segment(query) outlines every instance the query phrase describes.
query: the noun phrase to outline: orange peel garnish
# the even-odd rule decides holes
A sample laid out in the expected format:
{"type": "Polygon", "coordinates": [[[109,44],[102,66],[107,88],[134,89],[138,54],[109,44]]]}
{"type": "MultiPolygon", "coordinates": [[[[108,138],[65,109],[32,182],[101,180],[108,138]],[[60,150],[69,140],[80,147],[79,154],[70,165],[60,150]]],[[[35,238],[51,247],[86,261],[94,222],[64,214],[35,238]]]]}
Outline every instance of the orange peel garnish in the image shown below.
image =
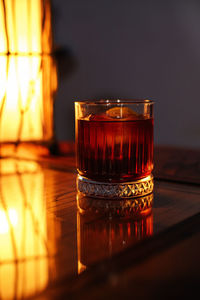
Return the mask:
{"type": "Polygon", "coordinates": [[[106,115],[109,117],[113,118],[117,118],[121,119],[122,118],[137,117],[140,115],[131,109],[127,107],[114,107],[112,108],[111,108],[106,111],[106,115]]]}

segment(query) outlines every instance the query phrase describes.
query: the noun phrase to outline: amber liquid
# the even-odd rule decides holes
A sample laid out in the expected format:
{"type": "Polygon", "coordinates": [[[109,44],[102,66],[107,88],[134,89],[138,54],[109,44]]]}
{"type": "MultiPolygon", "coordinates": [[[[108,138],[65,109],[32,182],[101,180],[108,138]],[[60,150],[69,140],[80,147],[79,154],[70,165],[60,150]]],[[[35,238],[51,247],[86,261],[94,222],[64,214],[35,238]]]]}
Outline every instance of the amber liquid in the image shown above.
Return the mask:
{"type": "Polygon", "coordinates": [[[153,119],[149,118],[149,119],[125,120],[116,120],[112,121],[104,120],[78,120],[77,128],[76,129],[77,165],[79,174],[90,179],[104,182],[108,181],[112,182],[129,181],[140,179],[145,177],[150,174],[153,168],[153,119]]]}

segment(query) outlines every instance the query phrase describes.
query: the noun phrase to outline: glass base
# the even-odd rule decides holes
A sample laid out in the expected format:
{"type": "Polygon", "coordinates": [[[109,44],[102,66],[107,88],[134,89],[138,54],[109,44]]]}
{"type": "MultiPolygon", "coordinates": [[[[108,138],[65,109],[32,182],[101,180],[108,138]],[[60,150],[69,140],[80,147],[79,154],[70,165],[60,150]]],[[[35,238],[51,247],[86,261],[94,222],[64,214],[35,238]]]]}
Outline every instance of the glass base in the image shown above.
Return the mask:
{"type": "Polygon", "coordinates": [[[113,183],[109,183],[93,181],[79,175],[77,177],[77,190],[84,195],[91,197],[111,199],[127,199],[135,197],[139,197],[144,196],[150,194],[153,190],[153,176],[151,175],[136,181],[127,182],[113,183]]]}

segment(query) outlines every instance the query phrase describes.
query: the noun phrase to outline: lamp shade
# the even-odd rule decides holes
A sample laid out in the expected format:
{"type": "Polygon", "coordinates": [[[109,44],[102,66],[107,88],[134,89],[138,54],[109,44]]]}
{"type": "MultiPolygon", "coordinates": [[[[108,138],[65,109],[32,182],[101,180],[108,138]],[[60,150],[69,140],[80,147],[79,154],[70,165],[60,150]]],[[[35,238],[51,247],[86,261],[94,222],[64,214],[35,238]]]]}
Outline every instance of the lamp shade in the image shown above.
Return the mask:
{"type": "Polygon", "coordinates": [[[0,92],[0,143],[41,142],[52,140],[53,134],[53,100],[57,85],[56,65],[51,55],[52,49],[51,15],[50,0],[0,0],[0,67],[1,71],[0,92]]]}

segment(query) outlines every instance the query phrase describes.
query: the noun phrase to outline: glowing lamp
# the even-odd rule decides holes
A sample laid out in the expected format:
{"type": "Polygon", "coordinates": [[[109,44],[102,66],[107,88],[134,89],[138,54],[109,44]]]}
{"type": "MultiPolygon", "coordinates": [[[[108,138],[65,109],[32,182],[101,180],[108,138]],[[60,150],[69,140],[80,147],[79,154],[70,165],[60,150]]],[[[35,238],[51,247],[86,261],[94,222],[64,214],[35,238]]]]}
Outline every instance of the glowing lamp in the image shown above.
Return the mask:
{"type": "Polygon", "coordinates": [[[50,0],[0,0],[0,68],[1,72],[0,89],[0,145],[12,143],[18,144],[22,142],[48,142],[52,140],[53,134],[53,99],[57,86],[56,66],[51,54],[52,48],[51,15],[50,0]]]}

